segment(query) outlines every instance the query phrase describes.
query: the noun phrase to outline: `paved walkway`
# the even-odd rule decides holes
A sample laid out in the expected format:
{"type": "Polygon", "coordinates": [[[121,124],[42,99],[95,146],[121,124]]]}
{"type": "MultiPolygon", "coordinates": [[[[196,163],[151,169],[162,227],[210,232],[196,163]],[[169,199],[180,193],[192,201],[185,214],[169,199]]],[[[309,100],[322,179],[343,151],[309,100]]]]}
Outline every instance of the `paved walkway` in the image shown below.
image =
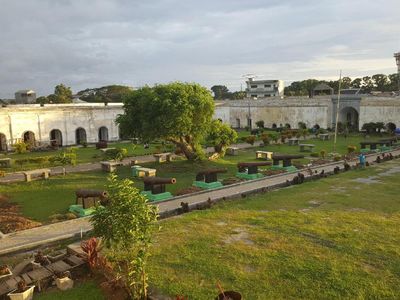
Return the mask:
{"type": "MultiPolygon", "coordinates": [[[[88,217],[46,225],[6,235],[0,239],[0,255],[17,251],[34,248],[39,245],[69,238],[91,230],[91,226],[88,217]]],[[[244,193],[254,192],[263,188],[271,188],[286,183],[287,180],[292,180],[296,174],[290,173],[286,173],[231,185],[220,189],[189,195],[177,197],[169,201],[159,203],[159,209],[161,214],[179,208],[181,202],[186,202],[190,205],[198,204],[206,201],[210,199],[214,201],[224,198],[237,197],[244,193]]],[[[343,161],[332,163],[312,168],[313,171],[321,172],[323,170],[328,173],[333,171],[336,166],[343,167],[343,161]]],[[[378,154],[373,154],[367,156],[367,161],[371,162],[375,160],[378,154]]],[[[393,155],[400,155],[400,148],[392,152],[393,155]]],[[[354,160],[348,163],[354,166],[358,161],[354,160]]]]}
{"type": "MultiPolygon", "coordinates": [[[[91,163],[87,163],[79,164],[75,166],[65,166],[66,173],[76,173],[83,172],[100,170],[101,166],[100,162],[95,162],[91,163]]],[[[8,173],[5,177],[0,177],[0,183],[8,183],[19,182],[24,181],[24,176],[22,172],[16,172],[12,173],[8,173]]],[[[136,160],[140,163],[144,163],[155,162],[156,160],[153,155],[144,155],[142,156],[136,156],[127,158],[122,161],[124,166],[130,165],[132,160],[136,160]]],[[[236,147],[240,149],[243,149],[260,146],[261,141],[256,141],[253,147],[249,144],[244,143],[232,145],[232,147],[236,147]]],[[[50,168],[50,175],[63,175],[63,166],[59,166],[50,168]]],[[[209,147],[206,150],[208,154],[214,151],[213,147],[209,147]]]]}

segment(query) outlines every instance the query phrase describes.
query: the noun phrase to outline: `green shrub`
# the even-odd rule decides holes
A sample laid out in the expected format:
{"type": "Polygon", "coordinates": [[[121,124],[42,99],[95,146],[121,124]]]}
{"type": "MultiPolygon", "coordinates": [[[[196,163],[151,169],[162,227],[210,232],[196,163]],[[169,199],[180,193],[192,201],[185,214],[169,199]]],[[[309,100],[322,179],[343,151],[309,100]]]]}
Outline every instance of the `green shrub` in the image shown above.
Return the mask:
{"type": "Polygon", "coordinates": [[[26,153],[27,151],[28,144],[27,144],[23,142],[19,142],[13,145],[13,146],[16,152],[16,153],[20,154],[22,153],[26,153]]]}
{"type": "Polygon", "coordinates": [[[349,154],[355,152],[357,149],[357,147],[353,145],[348,145],[347,148],[347,150],[349,154]]]}
{"type": "Polygon", "coordinates": [[[326,150],[321,150],[320,152],[320,156],[323,158],[325,158],[327,153],[326,150]]]}
{"type": "Polygon", "coordinates": [[[126,148],[117,148],[113,149],[109,149],[104,152],[104,156],[106,160],[118,160],[120,161],[127,156],[128,152],[126,148]]]}
{"type": "Polygon", "coordinates": [[[76,165],[77,160],[77,156],[76,153],[71,153],[63,152],[56,156],[49,157],[48,161],[52,163],[59,163],[62,165],[76,165]]]}
{"type": "Polygon", "coordinates": [[[246,142],[247,143],[253,145],[254,145],[254,144],[256,140],[256,136],[252,135],[248,135],[250,136],[247,136],[245,140],[246,142]]]}
{"type": "Polygon", "coordinates": [[[333,160],[334,158],[334,161],[339,161],[343,158],[339,155],[335,155],[337,156],[334,156],[333,160]]]}
{"type": "Polygon", "coordinates": [[[310,155],[312,157],[318,157],[321,155],[319,153],[315,152],[311,152],[310,155]]]}
{"type": "Polygon", "coordinates": [[[51,157],[49,156],[38,156],[40,157],[36,157],[28,158],[29,163],[43,164],[49,162],[49,161],[51,157]]]}
{"type": "Polygon", "coordinates": [[[267,134],[262,134],[261,137],[261,139],[264,144],[265,145],[269,145],[270,143],[270,136],[267,134]]]}

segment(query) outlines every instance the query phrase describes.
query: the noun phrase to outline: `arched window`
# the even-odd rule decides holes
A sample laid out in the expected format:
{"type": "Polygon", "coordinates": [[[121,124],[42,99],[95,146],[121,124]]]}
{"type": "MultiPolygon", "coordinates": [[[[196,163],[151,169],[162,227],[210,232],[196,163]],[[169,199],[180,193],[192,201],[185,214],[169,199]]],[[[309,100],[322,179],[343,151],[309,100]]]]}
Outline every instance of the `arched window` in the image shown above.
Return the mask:
{"type": "Polygon", "coordinates": [[[76,129],[76,143],[77,145],[82,144],[87,142],[87,138],[85,129],[80,127],[76,129]]]}
{"type": "Polygon", "coordinates": [[[5,134],[0,133],[0,152],[3,152],[8,150],[7,147],[7,140],[5,134]]]}
{"type": "Polygon", "coordinates": [[[99,141],[108,141],[109,137],[108,139],[108,128],[104,126],[102,127],[100,127],[98,133],[98,137],[99,141]]]}
{"type": "Polygon", "coordinates": [[[32,146],[36,145],[35,144],[35,134],[31,131],[26,131],[23,135],[23,139],[24,143],[28,144],[32,146]]]}
{"type": "Polygon", "coordinates": [[[58,147],[62,146],[62,135],[61,131],[57,129],[54,129],[50,131],[50,144],[53,146],[58,146],[58,147]]]}

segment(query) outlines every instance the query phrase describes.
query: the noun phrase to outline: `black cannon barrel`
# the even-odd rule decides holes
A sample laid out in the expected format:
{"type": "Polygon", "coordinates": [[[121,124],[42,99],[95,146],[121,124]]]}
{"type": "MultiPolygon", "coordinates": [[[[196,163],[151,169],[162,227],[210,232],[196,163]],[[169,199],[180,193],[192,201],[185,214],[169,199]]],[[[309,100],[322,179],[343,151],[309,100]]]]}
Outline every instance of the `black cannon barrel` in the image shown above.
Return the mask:
{"type": "Polygon", "coordinates": [[[106,191],[100,190],[82,189],[78,189],[80,190],[76,190],[75,193],[77,198],[87,198],[92,197],[107,198],[108,194],[106,191]]]}
{"type": "Polygon", "coordinates": [[[304,155],[290,154],[280,154],[276,155],[273,155],[272,158],[273,160],[277,160],[294,159],[299,159],[304,158],[304,155]]]}
{"type": "Polygon", "coordinates": [[[243,167],[265,166],[270,166],[271,164],[271,162],[240,162],[236,165],[240,168],[243,167]]]}
{"type": "Polygon", "coordinates": [[[176,179],[175,178],[171,178],[153,177],[144,177],[143,180],[144,183],[147,184],[153,185],[158,184],[174,184],[176,183],[176,179]]]}
{"type": "Polygon", "coordinates": [[[197,173],[197,176],[212,174],[222,173],[226,173],[227,171],[227,169],[221,168],[217,169],[208,169],[202,170],[197,173]]]}

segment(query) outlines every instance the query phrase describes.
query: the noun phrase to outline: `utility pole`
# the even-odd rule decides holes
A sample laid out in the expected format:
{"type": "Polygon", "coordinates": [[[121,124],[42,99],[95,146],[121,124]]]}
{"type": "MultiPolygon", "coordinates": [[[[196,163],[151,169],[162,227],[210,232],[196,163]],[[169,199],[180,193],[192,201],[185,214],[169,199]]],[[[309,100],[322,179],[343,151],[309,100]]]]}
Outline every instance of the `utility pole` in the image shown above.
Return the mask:
{"type": "Polygon", "coordinates": [[[396,58],[396,62],[398,69],[398,90],[400,93],[400,52],[398,52],[394,54],[395,60],[396,58]]]}
{"type": "Polygon", "coordinates": [[[340,70],[339,84],[338,89],[338,95],[336,109],[336,113],[335,130],[334,141],[333,152],[336,153],[336,148],[337,136],[338,126],[339,110],[339,106],[341,91],[341,81],[342,71],[340,70]]]}

